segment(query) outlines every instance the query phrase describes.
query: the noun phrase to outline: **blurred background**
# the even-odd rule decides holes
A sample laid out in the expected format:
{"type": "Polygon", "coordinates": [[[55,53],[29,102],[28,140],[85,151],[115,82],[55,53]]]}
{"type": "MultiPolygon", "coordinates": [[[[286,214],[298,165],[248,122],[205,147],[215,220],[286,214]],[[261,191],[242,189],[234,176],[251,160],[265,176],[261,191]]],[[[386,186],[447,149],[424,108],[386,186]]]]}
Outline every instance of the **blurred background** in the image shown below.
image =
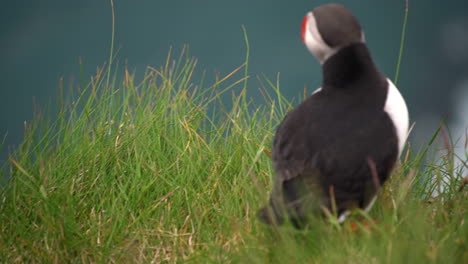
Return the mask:
{"type": "MultiPolygon", "coordinates": [[[[178,54],[185,44],[189,45],[191,55],[199,59],[199,74],[205,69],[208,76],[227,74],[244,62],[246,49],[241,25],[246,27],[251,47],[249,73],[252,77],[249,82],[250,97],[256,98],[261,96],[256,92],[260,86],[255,76],[264,75],[274,80],[280,72],[280,88],[288,98],[298,97],[306,86],[309,92],[320,86],[321,81],[320,66],[300,41],[300,26],[303,16],[314,7],[329,2],[305,0],[286,1],[274,0],[239,0],[235,1],[215,0],[137,0],[131,1],[115,0],[116,27],[115,47],[118,51],[118,61],[141,76],[147,66],[158,67],[163,64],[170,47],[178,54]]],[[[7,135],[0,156],[0,162],[7,159],[7,155],[22,139],[24,121],[33,118],[34,104],[44,107],[50,104],[53,108],[59,93],[59,80],[63,79],[65,90],[80,81],[80,59],[87,79],[109,59],[111,33],[111,9],[109,0],[73,0],[12,1],[0,0],[0,141],[7,135]]],[[[416,123],[411,140],[414,145],[426,143],[439,125],[442,119],[447,115],[452,134],[464,144],[464,134],[468,125],[468,11],[465,0],[430,1],[422,0],[411,0],[405,47],[398,86],[409,107],[411,121],[416,123]]],[[[393,80],[397,63],[405,5],[405,0],[393,1],[360,0],[356,1],[335,1],[346,5],[359,19],[366,33],[366,39],[375,61],[383,72],[393,80]]]]}

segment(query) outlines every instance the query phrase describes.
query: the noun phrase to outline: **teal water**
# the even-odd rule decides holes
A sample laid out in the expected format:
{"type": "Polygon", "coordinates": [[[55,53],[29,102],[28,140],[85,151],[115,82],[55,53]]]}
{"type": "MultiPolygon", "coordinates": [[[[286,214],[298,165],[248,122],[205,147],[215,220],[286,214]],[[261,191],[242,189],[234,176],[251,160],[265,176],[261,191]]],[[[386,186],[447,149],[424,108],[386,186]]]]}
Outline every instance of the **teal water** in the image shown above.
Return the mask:
{"type": "MultiPolygon", "coordinates": [[[[264,74],[273,79],[280,72],[281,88],[289,98],[300,94],[305,86],[310,92],[320,85],[320,66],[300,42],[300,24],[304,14],[323,1],[240,0],[236,1],[204,0],[195,1],[185,0],[149,0],[129,1],[115,0],[116,26],[115,45],[120,63],[141,74],[148,65],[158,67],[163,64],[170,46],[177,52],[187,43],[190,47],[190,54],[199,58],[199,74],[205,68],[208,76],[223,75],[233,70],[245,60],[245,45],[241,26],[245,24],[250,42],[250,74],[254,76],[264,74]]],[[[0,12],[0,137],[8,133],[5,146],[0,154],[0,160],[5,160],[7,155],[22,138],[24,121],[32,118],[34,103],[40,106],[51,104],[53,108],[58,92],[58,82],[63,77],[65,88],[80,81],[79,61],[81,57],[86,78],[90,77],[98,67],[108,60],[111,35],[111,11],[109,1],[81,0],[5,1],[1,0],[0,12]]],[[[452,55],[460,59],[454,62],[446,52],[453,50],[447,43],[454,43],[466,33],[467,27],[459,33],[450,33],[450,24],[465,23],[468,15],[463,0],[441,1],[410,1],[410,12],[403,61],[398,85],[402,93],[406,97],[413,121],[433,119],[420,126],[429,131],[441,117],[453,110],[450,95],[465,76],[468,68],[468,56],[452,55]]],[[[362,0],[358,1],[336,1],[347,5],[359,19],[365,31],[368,44],[378,65],[390,78],[394,78],[404,12],[404,1],[387,1],[362,0]]],[[[260,86],[253,77],[249,86],[253,98],[260,96],[256,90],[260,86]]],[[[423,130],[415,135],[425,135],[423,130]]]]}

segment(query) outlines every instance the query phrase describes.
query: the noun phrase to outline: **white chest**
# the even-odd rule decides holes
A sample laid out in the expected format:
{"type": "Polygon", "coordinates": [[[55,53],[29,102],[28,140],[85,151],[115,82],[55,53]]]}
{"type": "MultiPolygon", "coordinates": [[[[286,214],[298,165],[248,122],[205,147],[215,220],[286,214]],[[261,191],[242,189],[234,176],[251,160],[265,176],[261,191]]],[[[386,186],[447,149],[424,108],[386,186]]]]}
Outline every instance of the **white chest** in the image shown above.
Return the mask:
{"type": "Polygon", "coordinates": [[[409,116],[407,107],[404,99],[400,93],[391,80],[387,79],[388,83],[388,91],[385,105],[384,110],[390,117],[395,127],[398,138],[398,142],[399,154],[401,154],[405,144],[408,135],[409,121],[409,116]]]}

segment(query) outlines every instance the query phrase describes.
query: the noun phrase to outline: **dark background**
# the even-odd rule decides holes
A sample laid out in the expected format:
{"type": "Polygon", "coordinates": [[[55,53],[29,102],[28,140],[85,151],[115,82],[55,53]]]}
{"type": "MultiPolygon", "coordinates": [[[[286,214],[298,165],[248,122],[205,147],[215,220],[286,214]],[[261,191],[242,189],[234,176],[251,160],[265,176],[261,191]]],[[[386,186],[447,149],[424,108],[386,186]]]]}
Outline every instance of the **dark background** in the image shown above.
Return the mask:
{"type": "MultiPolygon", "coordinates": [[[[170,46],[177,52],[187,43],[190,47],[190,54],[198,58],[200,71],[205,69],[209,76],[228,73],[240,65],[245,59],[244,39],[241,26],[245,24],[251,45],[250,74],[249,89],[255,92],[260,85],[254,76],[263,74],[275,80],[277,72],[281,73],[281,90],[290,98],[299,95],[305,86],[311,91],[320,85],[320,66],[300,41],[300,24],[304,15],[314,7],[330,1],[298,0],[294,1],[264,0],[239,0],[235,1],[215,0],[115,0],[116,26],[115,44],[120,62],[141,75],[148,65],[158,67],[163,64],[170,46]]],[[[35,103],[40,106],[54,105],[58,92],[59,80],[63,78],[66,89],[80,80],[79,61],[81,57],[87,79],[109,58],[111,34],[111,9],[109,0],[80,0],[0,1],[0,136],[7,134],[6,143],[0,154],[0,160],[5,160],[8,154],[22,139],[24,121],[32,118],[35,103]]],[[[411,121],[416,123],[411,140],[417,144],[426,142],[444,116],[448,114],[450,127],[457,139],[462,135],[468,124],[468,10],[466,0],[429,1],[425,0],[414,0],[409,3],[410,9],[403,60],[398,87],[407,100],[411,121]]],[[[366,39],[376,62],[384,73],[393,79],[395,74],[405,5],[405,1],[371,0],[335,1],[346,5],[360,20],[366,34],[366,39]]],[[[259,94],[252,92],[252,98],[259,94]]]]}

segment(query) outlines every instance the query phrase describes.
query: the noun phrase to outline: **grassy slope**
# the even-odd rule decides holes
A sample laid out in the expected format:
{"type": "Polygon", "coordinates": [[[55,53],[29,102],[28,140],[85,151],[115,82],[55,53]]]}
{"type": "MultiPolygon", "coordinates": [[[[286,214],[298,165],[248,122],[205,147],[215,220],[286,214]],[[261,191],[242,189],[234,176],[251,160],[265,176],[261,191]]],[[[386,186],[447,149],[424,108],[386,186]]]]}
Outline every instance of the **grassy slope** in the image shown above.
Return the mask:
{"type": "MultiPolygon", "coordinates": [[[[127,72],[123,81],[107,80],[108,75],[101,71],[94,77],[89,85],[74,97],[73,103],[61,105],[59,116],[54,122],[45,121],[39,114],[26,128],[24,142],[2,170],[12,176],[0,192],[0,263],[124,262],[155,263],[191,262],[196,263],[468,263],[467,193],[458,189],[466,168],[454,165],[457,159],[449,147],[440,158],[423,166],[421,160],[430,156],[431,152],[408,153],[404,163],[395,173],[368,217],[379,219],[370,232],[365,227],[353,232],[347,224],[343,226],[335,224],[333,217],[326,221],[318,221],[307,231],[296,231],[289,227],[274,229],[264,226],[255,219],[255,212],[265,202],[271,181],[271,162],[264,149],[269,148],[274,128],[290,106],[282,97],[277,86],[266,80],[264,90],[266,101],[261,108],[247,104],[244,90],[237,96],[232,95],[232,108],[224,108],[219,98],[233,87],[245,85],[241,67],[208,88],[198,89],[190,85],[196,61],[183,55],[176,62],[168,58],[166,65],[159,70],[149,69],[141,83],[135,85],[132,75],[127,72]],[[427,180],[433,175],[437,176],[434,181],[427,180]]],[[[435,146],[437,140],[428,143],[435,146]]]]}

